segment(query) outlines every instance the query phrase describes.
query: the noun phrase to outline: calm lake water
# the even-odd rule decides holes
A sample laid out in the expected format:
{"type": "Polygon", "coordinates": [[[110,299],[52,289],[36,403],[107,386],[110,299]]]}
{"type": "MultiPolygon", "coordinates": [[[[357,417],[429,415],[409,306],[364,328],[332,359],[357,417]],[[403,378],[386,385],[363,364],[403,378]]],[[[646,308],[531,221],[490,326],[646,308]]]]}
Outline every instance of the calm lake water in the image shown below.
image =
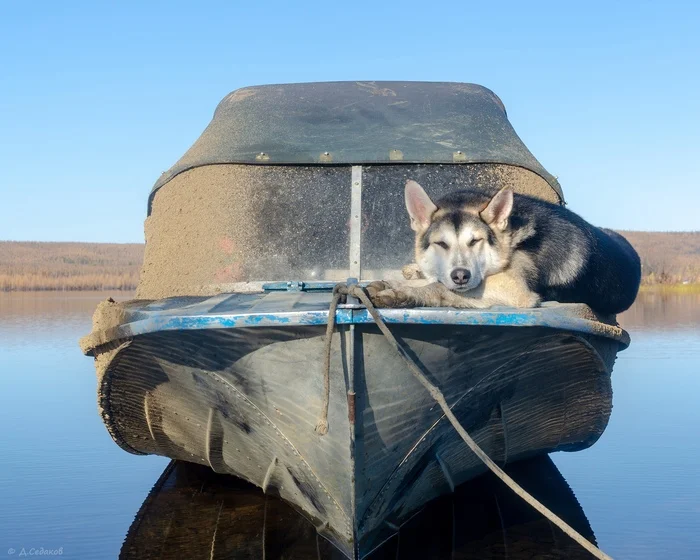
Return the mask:
{"type": "MultiPolygon", "coordinates": [[[[184,464],[169,465],[167,458],[129,455],[112,442],[97,413],[93,361],[81,355],[76,340],[90,330],[92,311],[105,294],[83,293],[0,294],[0,558],[46,555],[53,550],[63,558],[98,559],[123,558],[219,558],[227,552],[211,548],[211,529],[222,519],[239,519],[244,509],[250,526],[267,519],[272,531],[267,535],[281,544],[268,558],[315,558],[324,545],[284,504],[269,502],[245,484],[184,464]]],[[[632,335],[632,346],[620,354],[613,373],[614,409],[607,431],[591,449],[576,453],[562,453],[513,467],[513,475],[584,533],[593,534],[601,548],[617,559],[700,559],[700,297],[645,294],[620,320],[632,335]]],[[[570,543],[486,476],[462,489],[447,503],[437,504],[393,545],[392,557],[408,557],[406,550],[422,551],[421,535],[439,536],[443,511],[461,519],[447,538],[462,542],[465,558],[586,558],[570,543]],[[480,511],[479,528],[475,529],[473,511],[480,511]],[[497,544],[486,546],[497,533],[497,544]]],[[[239,521],[231,522],[230,551],[246,549],[254,559],[254,543],[243,547],[239,521]]],[[[415,553],[414,557],[430,557],[430,552],[415,553]]]]}

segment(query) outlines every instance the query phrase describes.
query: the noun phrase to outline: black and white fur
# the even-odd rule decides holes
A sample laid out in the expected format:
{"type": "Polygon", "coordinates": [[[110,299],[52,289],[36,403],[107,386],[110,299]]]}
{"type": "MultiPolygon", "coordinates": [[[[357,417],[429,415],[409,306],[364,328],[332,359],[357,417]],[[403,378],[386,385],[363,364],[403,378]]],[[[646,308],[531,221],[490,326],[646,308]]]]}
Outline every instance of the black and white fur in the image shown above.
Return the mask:
{"type": "Polygon", "coordinates": [[[419,275],[428,283],[422,286],[377,282],[370,285],[369,294],[380,306],[427,306],[488,307],[494,305],[530,307],[547,300],[584,303],[599,312],[609,314],[622,312],[631,306],[637,294],[641,275],[640,259],[632,247],[620,234],[593,226],[567,208],[515,193],[507,187],[492,196],[477,190],[456,191],[434,203],[417,183],[409,181],[406,186],[406,204],[416,236],[415,254],[419,275]]]}

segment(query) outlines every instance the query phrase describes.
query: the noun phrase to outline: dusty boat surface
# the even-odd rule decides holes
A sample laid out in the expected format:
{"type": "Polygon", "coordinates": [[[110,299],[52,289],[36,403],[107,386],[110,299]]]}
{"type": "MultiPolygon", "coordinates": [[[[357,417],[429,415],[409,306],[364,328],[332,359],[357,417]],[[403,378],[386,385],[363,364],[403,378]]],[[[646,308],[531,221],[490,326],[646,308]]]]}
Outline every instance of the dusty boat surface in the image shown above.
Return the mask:
{"type": "MultiPolygon", "coordinates": [[[[333,283],[353,278],[365,281],[390,278],[411,260],[412,237],[403,205],[403,182],[412,177],[436,195],[465,185],[491,190],[504,186],[557,203],[564,199],[559,186],[527,150],[510,126],[500,101],[490,90],[469,84],[386,82],[267,86],[236,91],[222,101],[210,126],[185,156],[157,182],[149,199],[144,266],[136,300],[123,303],[103,302],[95,314],[93,333],[82,340],[83,351],[96,357],[99,406],[113,440],[131,453],[152,453],[201,464],[244,479],[292,504],[348,558],[362,558],[396,533],[426,503],[485,471],[375,325],[365,308],[351,301],[337,310],[330,369],[329,431],[323,436],[315,431],[323,400],[323,346],[333,283]]],[[[438,386],[462,425],[497,463],[504,464],[558,450],[574,451],[592,445],[605,429],[611,410],[611,373],[616,353],[630,342],[612,317],[600,317],[584,305],[547,303],[536,309],[461,310],[438,308],[381,310],[382,316],[434,385],[438,386]]]]}

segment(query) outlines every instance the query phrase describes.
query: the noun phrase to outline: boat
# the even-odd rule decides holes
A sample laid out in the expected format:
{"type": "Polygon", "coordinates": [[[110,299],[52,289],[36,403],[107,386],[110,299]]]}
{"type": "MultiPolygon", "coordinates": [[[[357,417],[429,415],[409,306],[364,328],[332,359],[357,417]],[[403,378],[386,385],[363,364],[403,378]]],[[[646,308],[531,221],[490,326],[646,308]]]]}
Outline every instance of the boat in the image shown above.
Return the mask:
{"type": "MultiPolygon", "coordinates": [[[[345,557],[342,551],[320,537],[312,523],[287,503],[238,478],[214,473],[209,467],[173,460],[166,468],[144,501],[127,532],[119,556],[120,560],[153,560],[165,558],[200,558],[248,560],[288,558],[322,560],[341,560],[345,557]]],[[[367,555],[368,560],[451,560],[455,558],[487,558],[491,560],[513,560],[537,558],[560,558],[588,560],[591,556],[572,540],[567,538],[514,494],[489,472],[458,487],[453,492],[431,501],[414,514],[397,533],[378,546],[367,555]]],[[[548,456],[540,456],[508,465],[505,469],[516,481],[543,500],[549,508],[567,520],[590,541],[595,542],[595,535],[585,514],[569,485],[548,456]]]]}
{"type": "MultiPolygon", "coordinates": [[[[413,178],[435,197],[466,185],[491,191],[509,185],[517,192],[563,204],[565,199],[557,179],[546,171],[517,136],[497,95],[475,84],[407,82],[336,82],[249,87],[235,91],[221,101],[209,126],[179,161],[158,179],[148,199],[144,264],[135,300],[118,303],[107,299],[95,312],[92,332],[80,341],[83,352],[95,358],[100,415],[114,441],[130,453],[160,455],[206,466],[217,473],[234,475],[289,503],[308,519],[319,534],[350,559],[362,558],[399,531],[421,507],[483,473],[486,467],[463,442],[443,412],[378,329],[368,310],[352,296],[335,311],[330,358],[327,433],[315,429],[325,403],[324,346],[333,286],[399,278],[403,266],[411,263],[413,238],[403,204],[403,184],[413,178]]],[[[602,316],[585,305],[547,302],[533,309],[497,308],[474,310],[444,308],[380,309],[379,313],[405,351],[443,394],[456,419],[499,466],[557,451],[576,451],[592,445],[603,433],[612,409],[611,373],[617,353],[629,345],[629,336],[611,316],[602,316]]]]}

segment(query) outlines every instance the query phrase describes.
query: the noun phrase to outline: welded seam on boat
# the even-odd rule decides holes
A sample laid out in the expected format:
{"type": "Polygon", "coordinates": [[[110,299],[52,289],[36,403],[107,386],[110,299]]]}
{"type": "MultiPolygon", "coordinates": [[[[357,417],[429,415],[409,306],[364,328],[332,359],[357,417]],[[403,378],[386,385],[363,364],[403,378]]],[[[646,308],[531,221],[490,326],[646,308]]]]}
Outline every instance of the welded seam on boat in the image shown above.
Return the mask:
{"type": "MultiPolygon", "coordinates": [[[[381,547],[387,542],[396,536],[396,533],[389,536],[382,541],[369,551],[363,555],[360,559],[361,560],[368,557],[381,547]]],[[[410,522],[417,516],[423,512],[424,508],[425,507],[421,507],[413,513],[401,523],[398,527],[399,530],[404,526],[410,522]]]]}
{"type": "Polygon", "coordinates": [[[216,415],[218,411],[214,408],[210,407],[208,416],[206,432],[205,449],[206,458],[210,467],[214,472],[221,473],[225,473],[227,465],[223,458],[223,453],[220,461],[216,461],[216,466],[212,458],[212,449],[214,449],[213,440],[216,435],[219,439],[219,446],[222,447],[223,433],[221,423],[217,422],[215,426],[216,415]]]}
{"type": "MultiPolygon", "coordinates": [[[[399,470],[403,468],[412,454],[422,445],[430,434],[435,430],[442,420],[447,417],[444,413],[435,420],[435,421],[421,436],[389,475],[381,488],[365,510],[365,513],[371,510],[375,503],[383,496],[387,489],[387,487],[394,479],[399,470]]],[[[538,348],[547,346],[552,335],[543,340],[539,340],[522,352],[498,366],[474,384],[449,407],[452,409],[458,405],[462,400],[478,388],[481,384],[494,376],[503,368],[509,365],[514,361],[519,359],[538,348]]]]}
{"type": "MultiPolygon", "coordinates": [[[[339,552],[344,557],[349,560],[353,560],[353,556],[349,555],[341,548],[334,544],[332,540],[321,534],[317,530],[316,534],[318,538],[322,538],[328,542],[334,548],[334,552],[339,552]]],[[[317,550],[320,556],[320,546],[317,539],[317,550]]],[[[319,555],[319,560],[321,560],[321,558],[319,555]]]]}
{"type": "Polygon", "coordinates": [[[274,455],[272,460],[266,471],[261,488],[266,494],[273,471],[276,469],[277,461],[277,457],[274,455]]]}
{"type": "Polygon", "coordinates": [[[256,413],[267,422],[270,427],[283,439],[286,444],[300,460],[305,467],[317,482],[319,487],[323,489],[327,496],[346,519],[346,528],[350,526],[350,517],[328,490],[326,486],[321,481],[304,457],[292,443],[289,439],[263,411],[232,384],[222,376],[215,372],[208,372],[212,377],[226,387],[233,391],[236,396],[250,406],[255,409],[256,413]]]}
{"type": "MultiPolygon", "coordinates": [[[[144,417],[148,430],[153,442],[158,448],[161,453],[165,454],[170,441],[165,435],[165,441],[163,437],[159,437],[157,430],[154,428],[154,424],[151,413],[152,407],[152,394],[149,392],[145,392],[144,397],[144,417]]],[[[217,472],[212,466],[211,469],[217,472]]]]}
{"type": "Polygon", "coordinates": [[[157,443],[150,412],[150,400],[151,392],[145,392],[144,397],[144,415],[146,422],[147,427],[152,439],[154,443],[158,444],[157,443]]]}
{"type": "Polygon", "coordinates": [[[369,556],[381,547],[390,540],[394,538],[396,536],[396,532],[387,537],[373,548],[361,557],[360,560],[364,560],[363,559],[368,557],[369,556]]]}

